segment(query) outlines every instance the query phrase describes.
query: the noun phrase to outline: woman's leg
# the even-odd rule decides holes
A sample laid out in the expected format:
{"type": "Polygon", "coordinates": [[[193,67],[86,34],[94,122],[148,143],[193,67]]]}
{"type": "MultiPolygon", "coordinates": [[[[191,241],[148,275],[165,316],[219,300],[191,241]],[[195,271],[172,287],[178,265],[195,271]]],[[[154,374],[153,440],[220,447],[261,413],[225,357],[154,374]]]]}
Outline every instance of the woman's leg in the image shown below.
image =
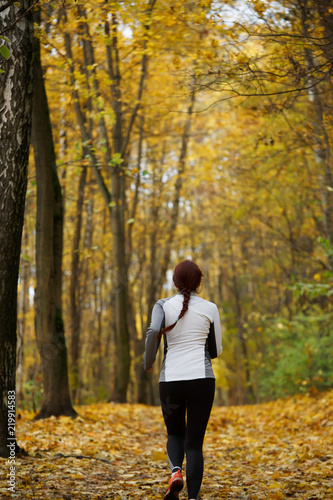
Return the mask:
{"type": "Polygon", "coordinates": [[[167,430],[168,437],[167,444],[167,451],[171,470],[177,467],[182,468],[184,457],[185,427],[186,400],[184,392],[184,383],[181,381],[177,382],[160,382],[159,386],[161,406],[164,419],[167,430]]]}
{"type": "Polygon", "coordinates": [[[199,379],[188,381],[187,389],[187,423],[185,443],[186,457],[186,478],[188,490],[188,496],[190,500],[198,497],[202,481],[203,473],[203,455],[202,450],[205,433],[211,410],[214,398],[215,388],[215,379],[199,379]]]}

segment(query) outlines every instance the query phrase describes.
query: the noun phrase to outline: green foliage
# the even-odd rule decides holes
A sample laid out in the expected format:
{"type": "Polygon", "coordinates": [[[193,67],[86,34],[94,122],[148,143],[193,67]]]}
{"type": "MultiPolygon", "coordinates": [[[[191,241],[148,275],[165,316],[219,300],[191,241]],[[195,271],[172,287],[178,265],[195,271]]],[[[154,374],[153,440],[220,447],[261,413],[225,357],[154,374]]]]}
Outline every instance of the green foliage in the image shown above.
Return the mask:
{"type": "Polygon", "coordinates": [[[112,155],[112,159],[110,161],[110,166],[116,167],[122,164],[124,160],[121,157],[120,153],[115,153],[112,155]]]}
{"type": "MultiPolygon", "coordinates": [[[[314,277],[317,281],[316,283],[312,282],[294,282],[290,289],[294,292],[295,297],[299,298],[303,296],[311,300],[313,300],[319,297],[329,297],[333,295],[333,273],[329,271],[325,271],[323,274],[317,273],[314,277]]],[[[328,260],[332,259],[333,255],[333,245],[330,244],[329,240],[324,238],[320,236],[317,240],[319,244],[322,248],[324,252],[327,259],[328,260]]]]}
{"type": "Polygon", "coordinates": [[[318,243],[320,244],[324,251],[327,257],[333,257],[333,245],[331,244],[330,244],[329,240],[324,238],[321,235],[318,239],[318,243]]]}
{"type": "Polygon", "coordinates": [[[266,349],[262,366],[260,370],[260,396],[264,398],[276,398],[308,391],[310,389],[324,390],[333,386],[333,339],[332,314],[322,314],[318,309],[316,314],[309,316],[302,314],[297,315],[293,321],[289,322],[279,319],[271,323],[268,333],[270,343],[266,349]]]}
{"type": "Polygon", "coordinates": [[[24,394],[24,399],[20,403],[20,408],[27,409],[31,411],[36,411],[36,409],[40,404],[42,400],[42,391],[41,384],[34,380],[30,379],[25,382],[23,386],[24,394]]]}
{"type": "MultiPolygon", "coordinates": [[[[6,45],[2,44],[1,46],[0,44],[0,55],[3,57],[8,60],[10,56],[10,51],[8,47],[6,45]]],[[[7,41],[5,42],[9,42],[11,41],[7,38],[2,36],[0,36],[0,40],[7,41]]],[[[4,70],[0,68],[0,74],[5,72],[4,71],[4,70]]]]}
{"type": "MultiPolygon", "coordinates": [[[[260,393],[262,397],[267,398],[292,395],[314,389],[324,390],[333,386],[333,316],[330,306],[329,298],[333,295],[332,272],[326,271],[322,275],[318,273],[313,276],[317,282],[296,282],[290,287],[296,300],[297,314],[290,322],[281,317],[267,323],[268,327],[266,333],[269,340],[268,345],[265,350],[264,361],[260,370],[260,393]]],[[[328,259],[333,255],[333,247],[326,238],[319,237],[317,240],[328,259]]]]}
{"type": "Polygon", "coordinates": [[[1,45],[0,48],[0,53],[5,59],[9,59],[10,55],[10,51],[7,46],[3,45],[1,45]]]}

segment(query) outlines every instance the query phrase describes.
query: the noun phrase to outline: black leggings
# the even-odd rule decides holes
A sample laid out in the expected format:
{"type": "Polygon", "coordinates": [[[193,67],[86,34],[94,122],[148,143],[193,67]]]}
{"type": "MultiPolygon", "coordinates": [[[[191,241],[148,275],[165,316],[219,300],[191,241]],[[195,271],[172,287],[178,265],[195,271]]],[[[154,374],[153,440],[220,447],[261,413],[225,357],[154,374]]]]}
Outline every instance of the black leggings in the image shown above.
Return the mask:
{"type": "Polygon", "coordinates": [[[167,447],[168,456],[171,468],[178,466],[182,468],[185,451],[186,453],[186,475],[188,491],[188,496],[190,499],[197,498],[201,487],[203,472],[203,456],[202,449],[205,433],[211,410],[214,398],[215,386],[215,379],[209,378],[202,379],[168,382],[160,382],[159,386],[162,411],[168,434],[167,447]],[[185,417],[187,409],[187,422],[185,422],[185,417]]]}

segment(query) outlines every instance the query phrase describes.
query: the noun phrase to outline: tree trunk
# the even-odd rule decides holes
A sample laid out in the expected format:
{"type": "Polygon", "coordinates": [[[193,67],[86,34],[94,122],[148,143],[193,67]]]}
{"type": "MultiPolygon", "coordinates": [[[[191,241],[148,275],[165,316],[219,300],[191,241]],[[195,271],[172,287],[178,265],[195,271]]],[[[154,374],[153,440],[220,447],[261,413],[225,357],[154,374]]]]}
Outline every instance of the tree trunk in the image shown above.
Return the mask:
{"type": "MultiPolygon", "coordinates": [[[[154,304],[156,301],[161,279],[162,279],[158,272],[157,257],[157,231],[160,205],[158,192],[157,195],[153,195],[152,206],[150,210],[150,216],[152,227],[152,231],[150,237],[150,247],[149,272],[150,280],[148,284],[147,297],[147,316],[146,323],[144,328],[142,340],[140,340],[140,349],[141,353],[144,352],[145,344],[145,333],[151,321],[151,315],[154,304]]],[[[151,391],[149,385],[151,378],[143,368],[141,360],[138,370],[138,403],[143,404],[154,404],[154,400],[149,400],[149,395],[151,395],[151,391]]],[[[155,183],[155,176],[153,173],[153,187],[155,183]]]]}
{"type": "Polygon", "coordinates": [[[324,39],[325,41],[323,53],[330,65],[330,73],[333,74],[333,14],[331,2],[328,0],[315,0],[314,4],[320,17],[321,23],[324,29],[325,38],[324,39]]]}
{"type": "Polygon", "coordinates": [[[69,391],[67,361],[67,350],[65,341],[61,299],[62,289],[62,277],[63,213],[61,188],[56,170],[56,162],[51,125],[40,57],[40,46],[39,39],[34,39],[34,85],[32,138],[36,167],[37,189],[36,265],[37,284],[36,293],[36,334],[38,347],[41,358],[43,374],[43,394],[42,407],[35,419],[46,418],[52,415],[61,415],[76,416],[77,414],[72,405],[69,391]]]}
{"type": "MultiPolygon", "coordinates": [[[[29,277],[30,273],[29,271],[30,263],[21,258],[20,269],[21,269],[20,276],[20,287],[18,299],[18,328],[17,351],[17,383],[16,385],[17,401],[22,402],[24,398],[23,384],[24,374],[24,340],[26,321],[26,316],[28,309],[29,285],[29,277]]],[[[28,248],[28,238],[27,231],[23,230],[23,247],[28,248]]]]}
{"type": "Polygon", "coordinates": [[[117,402],[126,402],[127,398],[127,389],[129,381],[130,367],[130,350],[129,339],[128,316],[128,283],[126,259],[125,236],[124,211],[123,196],[124,190],[122,185],[123,181],[121,175],[116,171],[112,176],[112,198],[116,205],[112,207],[111,216],[113,240],[114,268],[115,315],[117,360],[113,400],[117,402]]]}
{"type": "MultiPolygon", "coordinates": [[[[149,290],[147,313],[147,323],[146,327],[148,328],[150,322],[150,318],[154,303],[157,299],[157,295],[161,292],[170,262],[171,250],[177,226],[179,213],[179,205],[185,170],[192,118],[196,95],[194,90],[191,94],[187,118],[184,125],[177,171],[174,194],[172,204],[171,223],[168,229],[168,236],[164,248],[164,254],[162,264],[159,270],[155,269],[155,258],[156,254],[155,233],[152,234],[151,247],[151,280],[149,290]]],[[[148,403],[148,382],[152,377],[148,378],[148,374],[141,366],[139,377],[139,394],[138,399],[139,403],[148,403]]],[[[155,206],[153,212],[153,218],[157,221],[159,207],[155,206]]],[[[143,351],[144,349],[145,335],[143,336],[142,343],[143,351]]]]}
{"type": "MultiPolygon", "coordinates": [[[[325,124],[323,103],[318,86],[316,86],[309,93],[310,102],[313,102],[313,115],[311,122],[314,134],[314,144],[316,161],[320,166],[321,170],[319,178],[321,192],[323,220],[325,232],[325,236],[332,245],[333,243],[333,184],[332,161],[331,147],[328,133],[325,124]]],[[[332,36],[333,31],[332,24],[332,16],[328,9],[328,4],[326,11],[323,2],[319,2],[318,9],[327,39],[327,54],[330,53],[329,49],[333,43],[332,36]]],[[[305,38],[309,38],[308,30],[308,26],[311,21],[306,2],[302,5],[301,14],[302,30],[305,38]]],[[[314,56],[311,48],[305,47],[304,51],[308,69],[312,72],[315,66],[314,56]]],[[[333,260],[330,256],[328,259],[328,267],[332,272],[333,268],[333,260]]],[[[332,58],[332,53],[327,57],[332,58]]]]}
{"type": "MultiPolygon", "coordinates": [[[[126,155],[131,134],[141,102],[145,82],[147,75],[148,57],[146,51],[147,39],[144,40],[141,64],[141,73],[138,86],[137,101],[132,110],[126,129],[124,129],[124,115],[122,107],[122,96],[120,64],[117,29],[118,23],[117,14],[112,9],[111,16],[111,31],[109,21],[105,21],[105,35],[111,39],[111,44],[106,46],[108,71],[110,76],[112,103],[115,119],[112,133],[113,137],[112,152],[106,123],[102,114],[99,120],[100,135],[104,142],[105,146],[104,160],[105,164],[112,167],[111,180],[111,196],[105,183],[98,163],[93,152],[93,148],[89,148],[89,154],[99,188],[110,211],[113,240],[114,272],[115,317],[116,330],[115,335],[117,357],[114,392],[112,399],[119,402],[126,402],[130,367],[130,340],[128,324],[128,285],[125,232],[125,220],[126,194],[125,189],[126,155]]],[[[94,49],[88,23],[84,23],[81,27],[83,34],[82,43],[84,59],[87,77],[92,77],[94,94],[97,98],[100,94],[99,85],[95,64],[94,49]]],[[[79,93],[74,90],[75,108],[83,140],[93,141],[91,130],[87,128],[87,119],[80,104],[79,93]]],[[[147,17],[144,27],[148,34],[150,27],[150,18],[156,0],[149,0],[146,11],[147,17]]],[[[65,44],[68,58],[73,61],[70,36],[65,33],[65,44]]],[[[86,14],[85,9],[78,5],[77,9],[78,15],[82,20],[86,20],[86,14]]],[[[72,85],[76,82],[73,62],[70,69],[72,85]]],[[[66,10],[61,8],[61,17],[66,21],[66,10]]],[[[88,108],[92,106],[92,101],[88,99],[88,108]]]]}
{"type": "MultiPolygon", "coordinates": [[[[114,274],[115,314],[115,324],[116,328],[115,335],[117,361],[116,365],[114,391],[112,399],[117,402],[126,402],[130,371],[130,343],[128,323],[128,281],[125,236],[125,180],[126,162],[122,159],[123,164],[116,162],[112,165],[111,182],[111,197],[112,201],[111,216],[111,223],[113,239],[114,274]]],[[[113,128],[113,145],[115,153],[121,157],[124,152],[123,147],[123,117],[121,93],[121,80],[117,28],[118,22],[116,16],[112,13],[112,48],[107,46],[107,56],[109,75],[112,80],[111,91],[113,98],[113,108],[115,115],[115,122],[113,128]]],[[[110,36],[109,22],[105,22],[105,32],[110,36]]],[[[102,125],[101,132],[105,130],[102,125]]]]}
{"type": "Polygon", "coordinates": [[[231,233],[229,229],[229,236],[228,238],[231,262],[232,280],[232,287],[231,287],[235,300],[236,323],[237,329],[237,338],[238,342],[237,346],[238,368],[237,366],[238,378],[238,404],[255,403],[255,395],[252,383],[249,362],[248,346],[244,334],[244,326],[241,291],[237,277],[238,272],[237,272],[231,237],[231,233]],[[244,373],[246,385],[245,386],[245,396],[243,399],[243,378],[241,375],[244,370],[244,373]]]}
{"type": "Polygon", "coordinates": [[[6,61],[1,57],[2,66],[4,73],[0,74],[0,134],[1,138],[0,159],[0,318],[0,457],[7,457],[14,451],[8,447],[19,449],[16,443],[14,425],[9,425],[10,410],[15,415],[16,338],[17,318],[17,288],[21,242],[27,181],[27,169],[29,153],[31,122],[32,70],[32,36],[33,30],[32,17],[30,12],[21,18],[23,12],[31,7],[31,0],[21,0],[22,10],[13,5],[0,12],[1,25],[9,30],[4,34],[10,41],[10,58],[6,61]]]}
{"type": "Polygon", "coordinates": [[[70,346],[71,354],[72,390],[73,400],[76,401],[78,396],[79,380],[79,367],[80,345],[80,335],[81,331],[80,327],[81,319],[81,312],[79,292],[79,274],[80,254],[79,249],[81,236],[82,218],[82,213],[84,201],[84,193],[86,181],[87,168],[84,164],[82,167],[79,183],[78,195],[76,213],[76,219],[75,232],[73,242],[73,251],[71,268],[70,295],[70,322],[71,342],[70,346]]]}

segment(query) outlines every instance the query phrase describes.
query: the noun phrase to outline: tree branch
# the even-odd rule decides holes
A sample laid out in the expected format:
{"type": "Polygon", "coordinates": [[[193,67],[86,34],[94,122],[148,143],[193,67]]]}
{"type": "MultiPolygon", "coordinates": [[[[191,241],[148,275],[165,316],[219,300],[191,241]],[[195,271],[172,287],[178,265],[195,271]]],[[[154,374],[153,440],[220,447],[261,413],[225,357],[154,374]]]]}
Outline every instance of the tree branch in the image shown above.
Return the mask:
{"type": "MultiPolygon", "coordinates": [[[[22,19],[37,5],[39,0],[37,0],[20,16],[7,28],[1,32],[0,31],[0,36],[9,31],[22,19]]],[[[15,0],[13,2],[9,2],[9,4],[7,4],[6,8],[10,7],[14,2],[15,0]]],[[[0,7],[0,12],[4,10],[4,9],[0,7]]]]}
{"type": "MultiPolygon", "coordinates": [[[[84,145],[83,144],[84,157],[87,153],[91,161],[98,185],[102,193],[104,199],[109,208],[112,199],[111,195],[105,183],[102,175],[98,166],[98,161],[90,146],[92,146],[92,138],[86,128],[86,119],[84,114],[82,111],[79,99],[79,94],[75,87],[74,62],[71,44],[71,39],[69,33],[64,33],[67,59],[72,62],[69,64],[70,72],[70,78],[73,89],[74,105],[77,119],[84,145]]],[[[67,21],[67,17],[65,9],[62,7],[61,14],[65,21],[67,21]]]]}
{"type": "Polygon", "coordinates": [[[147,21],[144,28],[146,32],[146,36],[144,38],[143,51],[141,67],[141,75],[138,90],[137,98],[135,107],[133,109],[129,122],[124,142],[123,142],[121,150],[121,156],[123,157],[124,154],[128,145],[129,140],[132,128],[134,124],[136,116],[140,106],[143,92],[145,79],[147,78],[148,68],[148,56],[146,52],[147,45],[147,41],[148,33],[150,28],[150,24],[148,20],[150,20],[151,16],[156,0],[150,0],[148,10],[147,8],[147,21]]]}
{"type": "Polygon", "coordinates": [[[178,169],[174,195],[172,205],[173,205],[171,217],[171,225],[168,231],[168,238],[165,247],[164,257],[161,272],[161,278],[164,279],[169,263],[171,251],[171,248],[178,219],[179,209],[179,203],[181,188],[183,184],[186,159],[192,118],[196,95],[194,89],[191,93],[190,103],[187,111],[188,115],[184,128],[182,138],[182,142],[178,164],[178,169]]]}
{"type": "Polygon", "coordinates": [[[5,10],[11,6],[16,0],[12,0],[8,1],[5,5],[1,6],[0,7],[0,12],[4,11],[5,10]]]}

